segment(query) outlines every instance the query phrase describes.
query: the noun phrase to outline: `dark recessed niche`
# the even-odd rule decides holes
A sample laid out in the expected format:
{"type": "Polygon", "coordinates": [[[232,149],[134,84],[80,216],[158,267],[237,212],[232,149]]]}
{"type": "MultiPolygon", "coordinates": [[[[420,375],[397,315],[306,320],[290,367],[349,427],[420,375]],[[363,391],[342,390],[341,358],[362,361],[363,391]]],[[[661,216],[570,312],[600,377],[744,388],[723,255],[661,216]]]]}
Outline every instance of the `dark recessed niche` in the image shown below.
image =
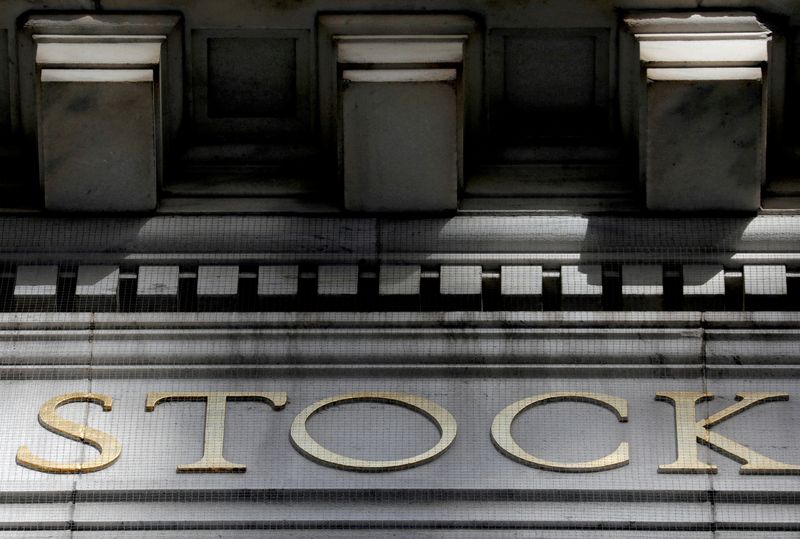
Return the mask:
{"type": "Polygon", "coordinates": [[[499,30],[494,31],[492,42],[496,72],[500,86],[493,91],[498,100],[491,104],[494,108],[495,129],[509,144],[519,144],[543,138],[553,139],[576,137],[591,137],[608,130],[608,42],[607,31],[595,29],[581,29],[557,32],[550,29],[528,30],[499,30]]]}
{"type": "Polygon", "coordinates": [[[208,39],[208,117],[213,118],[279,118],[296,116],[296,40],[291,38],[253,38],[222,37],[208,39]]]}

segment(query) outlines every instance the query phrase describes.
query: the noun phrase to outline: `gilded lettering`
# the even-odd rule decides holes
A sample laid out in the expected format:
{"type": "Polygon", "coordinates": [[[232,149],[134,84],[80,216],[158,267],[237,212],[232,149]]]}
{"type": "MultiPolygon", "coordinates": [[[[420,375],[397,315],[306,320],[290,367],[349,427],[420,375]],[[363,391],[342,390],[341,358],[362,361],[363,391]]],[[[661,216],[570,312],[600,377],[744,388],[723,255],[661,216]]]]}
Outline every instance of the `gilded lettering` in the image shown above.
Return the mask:
{"type": "Polygon", "coordinates": [[[695,412],[696,404],[713,398],[713,394],[705,392],[658,392],[656,399],[672,403],[675,411],[677,458],[673,463],[659,466],[658,473],[717,473],[717,466],[699,461],[696,443],[701,443],[741,464],[740,474],[800,474],[800,466],[775,461],[741,444],[710,430],[712,426],[716,425],[759,404],[768,402],[789,400],[788,394],[767,392],[745,392],[737,393],[736,398],[738,402],[716,413],[701,421],[695,421],[695,412]]]}
{"type": "Polygon", "coordinates": [[[95,458],[87,462],[65,463],[47,460],[33,455],[27,446],[21,446],[18,450],[16,457],[17,464],[41,472],[63,474],[96,472],[112,465],[121,455],[122,447],[118,440],[111,435],[84,425],[68,420],[58,415],[56,411],[58,407],[71,403],[84,402],[101,405],[104,411],[112,411],[112,397],[98,393],[84,392],[76,392],[61,395],[51,398],[40,408],[38,416],[39,423],[48,430],[66,438],[92,446],[101,453],[95,458]]]}
{"type": "Polygon", "coordinates": [[[448,411],[431,401],[418,396],[392,392],[358,392],[336,396],[318,401],[300,412],[293,421],[290,432],[291,443],[303,455],[320,464],[346,470],[368,472],[380,472],[406,469],[426,463],[438,457],[447,450],[454,440],[457,432],[456,420],[448,411]],[[329,407],[346,402],[379,402],[404,406],[420,413],[432,421],[440,431],[440,439],[431,449],[413,457],[403,459],[378,461],[359,459],[340,455],[325,448],[312,438],[306,428],[306,423],[311,416],[329,407]]]}
{"type": "Polygon", "coordinates": [[[159,403],[171,401],[201,401],[206,403],[206,411],[203,456],[200,460],[190,464],[177,466],[177,473],[245,473],[246,465],[233,463],[225,459],[223,455],[225,427],[225,420],[226,404],[228,400],[263,402],[269,404],[275,411],[285,407],[288,395],[284,392],[149,392],[146,398],[146,412],[152,412],[159,403]]]}

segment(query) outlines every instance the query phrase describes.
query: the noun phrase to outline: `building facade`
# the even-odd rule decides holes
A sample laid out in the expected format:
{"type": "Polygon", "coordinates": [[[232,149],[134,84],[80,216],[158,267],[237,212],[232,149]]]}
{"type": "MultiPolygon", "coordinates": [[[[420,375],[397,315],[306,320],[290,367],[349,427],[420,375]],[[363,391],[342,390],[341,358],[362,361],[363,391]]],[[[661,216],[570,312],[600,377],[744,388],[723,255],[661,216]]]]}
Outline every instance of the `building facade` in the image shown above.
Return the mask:
{"type": "Polygon", "coordinates": [[[15,537],[505,537],[789,538],[800,534],[800,313],[800,5],[792,0],[717,1],[637,0],[506,1],[212,0],[5,0],[0,7],[0,383],[4,391],[0,421],[0,532],[15,537]]]}

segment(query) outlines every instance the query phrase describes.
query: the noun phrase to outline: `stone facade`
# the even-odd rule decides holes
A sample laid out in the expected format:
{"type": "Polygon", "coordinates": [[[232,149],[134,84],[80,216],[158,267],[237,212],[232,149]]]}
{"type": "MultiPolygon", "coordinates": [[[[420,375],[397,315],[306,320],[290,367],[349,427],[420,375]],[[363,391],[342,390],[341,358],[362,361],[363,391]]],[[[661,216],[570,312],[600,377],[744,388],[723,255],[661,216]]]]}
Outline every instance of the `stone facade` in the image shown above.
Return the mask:
{"type": "Polygon", "coordinates": [[[0,532],[16,537],[590,537],[787,538],[797,534],[800,455],[800,174],[800,76],[800,5],[792,0],[697,2],[639,0],[376,2],[323,0],[285,1],[5,0],[0,7],[0,380],[4,392],[0,452],[0,532]]]}

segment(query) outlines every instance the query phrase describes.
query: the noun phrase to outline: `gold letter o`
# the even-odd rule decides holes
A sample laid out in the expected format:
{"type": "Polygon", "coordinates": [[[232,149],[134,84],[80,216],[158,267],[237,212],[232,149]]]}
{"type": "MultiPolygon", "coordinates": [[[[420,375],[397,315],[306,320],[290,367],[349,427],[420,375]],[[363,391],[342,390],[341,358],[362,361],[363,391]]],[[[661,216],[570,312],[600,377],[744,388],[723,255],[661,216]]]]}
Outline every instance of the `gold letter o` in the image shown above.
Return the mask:
{"type": "Polygon", "coordinates": [[[320,464],[346,470],[366,472],[379,472],[406,469],[426,463],[436,458],[449,448],[456,436],[457,426],[454,417],[446,410],[432,401],[414,395],[391,392],[355,392],[332,397],[318,401],[305,409],[296,416],[291,427],[290,436],[292,444],[301,454],[320,464]],[[432,421],[440,431],[440,439],[431,449],[413,457],[394,460],[381,461],[365,460],[343,456],[326,449],[311,437],[306,428],[306,423],[311,416],[325,409],[338,404],[349,402],[378,402],[403,406],[420,413],[432,421]]]}

